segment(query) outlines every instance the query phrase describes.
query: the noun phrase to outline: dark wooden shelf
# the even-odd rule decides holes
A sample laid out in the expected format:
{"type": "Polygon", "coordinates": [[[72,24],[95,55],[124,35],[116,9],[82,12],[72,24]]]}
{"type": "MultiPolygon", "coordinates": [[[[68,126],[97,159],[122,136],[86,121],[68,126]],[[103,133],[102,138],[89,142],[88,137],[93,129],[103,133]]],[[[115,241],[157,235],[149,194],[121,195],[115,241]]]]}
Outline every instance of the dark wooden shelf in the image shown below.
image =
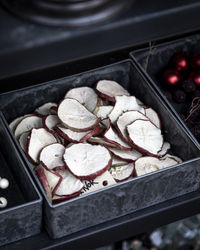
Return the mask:
{"type": "Polygon", "coordinates": [[[138,234],[148,232],[158,227],[193,215],[200,212],[200,191],[191,193],[185,195],[162,203],[119,218],[90,228],[59,239],[54,240],[49,238],[48,234],[44,230],[41,234],[1,247],[5,250],[15,250],[28,249],[32,250],[37,249],[68,249],[72,250],[77,249],[93,249],[101,246],[110,244],[116,241],[119,241],[138,234]]]}
{"type": "MultiPolygon", "coordinates": [[[[126,15],[121,16],[117,19],[103,25],[94,26],[86,28],[79,28],[71,29],[47,27],[29,23],[16,18],[12,16],[3,9],[0,9],[0,30],[1,34],[0,45],[0,92],[3,92],[58,78],[65,75],[69,75],[114,62],[128,57],[129,53],[132,49],[147,45],[150,40],[163,40],[173,38],[196,32],[200,29],[200,1],[194,1],[179,0],[161,1],[157,0],[147,1],[141,0],[136,2],[126,15]]],[[[41,234],[1,247],[5,250],[30,249],[92,249],[118,241],[145,232],[150,231],[158,227],[186,217],[191,216],[200,212],[200,191],[188,194],[119,218],[59,239],[50,239],[44,228],[41,234]]]]}

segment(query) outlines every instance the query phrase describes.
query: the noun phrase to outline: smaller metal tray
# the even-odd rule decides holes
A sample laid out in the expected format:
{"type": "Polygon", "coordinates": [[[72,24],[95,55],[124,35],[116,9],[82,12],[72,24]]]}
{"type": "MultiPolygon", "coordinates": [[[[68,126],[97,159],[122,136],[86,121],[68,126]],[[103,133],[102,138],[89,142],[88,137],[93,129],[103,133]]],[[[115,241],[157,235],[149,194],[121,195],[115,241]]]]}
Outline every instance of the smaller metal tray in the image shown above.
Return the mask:
{"type": "Polygon", "coordinates": [[[147,48],[139,49],[134,51],[129,54],[133,60],[137,65],[139,69],[151,83],[157,92],[162,98],[170,109],[175,115],[189,135],[195,142],[200,150],[200,144],[189,129],[185,123],[181,118],[180,113],[183,106],[182,104],[178,104],[171,100],[169,101],[165,95],[160,79],[160,74],[163,70],[168,65],[171,58],[174,54],[181,52],[185,52],[190,54],[196,51],[200,51],[200,34],[196,34],[194,35],[161,44],[147,48]]]}
{"type": "Polygon", "coordinates": [[[40,182],[31,167],[15,138],[13,139],[29,169],[33,175],[45,198],[45,227],[52,238],[59,238],[79,231],[111,220],[122,216],[182,195],[199,189],[200,179],[200,164],[199,151],[192,140],[185,132],[175,117],[170,112],[159,96],[155,92],[143,76],[140,73],[130,59],[117,63],[93,70],[27,88],[10,92],[0,95],[0,103],[5,119],[8,123],[18,116],[32,112],[35,108],[44,103],[50,101],[58,101],[64,97],[66,91],[70,88],[78,86],[93,86],[99,79],[108,79],[117,81],[134,95],[146,104],[150,106],[159,113],[162,123],[165,140],[171,143],[172,147],[172,152],[183,159],[184,163],[142,176],[128,180],[89,194],[66,201],[56,205],[50,204],[40,182]]]}
{"type": "Polygon", "coordinates": [[[42,199],[32,179],[19,155],[19,154],[0,116],[0,177],[9,179],[9,187],[6,189],[0,189],[0,196],[6,198],[8,202],[7,207],[0,209],[0,246],[34,235],[40,233],[41,229],[42,211],[42,199]]]}

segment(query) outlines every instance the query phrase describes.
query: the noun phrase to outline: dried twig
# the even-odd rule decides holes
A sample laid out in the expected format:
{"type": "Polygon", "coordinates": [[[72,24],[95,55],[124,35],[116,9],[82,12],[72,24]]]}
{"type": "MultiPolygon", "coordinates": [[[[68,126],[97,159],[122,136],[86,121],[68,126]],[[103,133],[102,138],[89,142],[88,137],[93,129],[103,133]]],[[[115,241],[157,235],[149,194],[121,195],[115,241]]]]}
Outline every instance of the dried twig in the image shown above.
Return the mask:
{"type": "Polygon", "coordinates": [[[200,97],[195,97],[192,101],[191,107],[189,113],[190,114],[186,117],[185,122],[199,109],[200,109],[200,97]]]}
{"type": "Polygon", "coordinates": [[[149,52],[146,58],[145,65],[145,70],[146,72],[148,67],[149,61],[149,59],[151,55],[156,48],[154,47],[155,43],[155,41],[152,42],[151,40],[149,43],[149,52]]]}

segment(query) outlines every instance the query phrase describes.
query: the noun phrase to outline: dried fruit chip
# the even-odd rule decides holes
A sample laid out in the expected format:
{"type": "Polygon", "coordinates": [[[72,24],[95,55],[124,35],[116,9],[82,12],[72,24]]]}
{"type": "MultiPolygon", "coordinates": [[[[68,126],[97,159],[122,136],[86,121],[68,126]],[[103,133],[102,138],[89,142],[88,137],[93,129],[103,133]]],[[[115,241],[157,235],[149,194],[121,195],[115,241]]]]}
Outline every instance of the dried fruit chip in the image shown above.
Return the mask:
{"type": "Polygon", "coordinates": [[[31,115],[25,117],[20,121],[16,127],[15,131],[14,132],[16,138],[18,139],[22,133],[29,131],[33,128],[41,128],[43,127],[42,118],[37,115],[33,115],[35,114],[31,115]]]}
{"type": "Polygon", "coordinates": [[[100,121],[101,120],[94,115],[94,114],[89,111],[81,104],[76,100],[74,99],[67,98],[62,101],[58,107],[58,116],[62,123],[69,128],[75,131],[87,131],[92,129],[97,126],[100,121]]]}
{"type": "Polygon", "coordinates": [[[52,144],[51,144],[43,148],[40,153],[39,159],[42,165],[47,167],[48,169],[52,169],[65,168],[65,164],[63,160],[63,156],[65,149],[65,148],[62,144],[56,143],[52,144]]]}
{"type": "Polygon", "coordinates": [[[56,113],[55,112],[53,108],[57,108],[57,104],[52,102],[47,102],[49,103],[46,103],[42,105],[36,109],[35,110],[36,113],[42,115],[46,116],[47,115],[56,113]]]}
{"type": "Polygon", "coordinates": [[[134,165],[133,163],[128,163],[130,164],[122,165],[124,166],[111,167],[110,172],[114,179],[118,182],[124,181],[128,179],[133,176],[134,170],[135,170],[134,165]]]}
{"type": "Polygon", "coordinates": [[[116,102],[114,107],[110,114],[108,116],[112,123],[114,124],[122,113],[126,112],[127,111],[134,110],[139,111],[144,114],[144,108],[140,106],[137,102],[136,98],[133,96],[128,96],[122,95],[124,96],[116,96],[116,102]]]}
{"type": "Polygon", "coordinates": [[[97,83],[96,88],[96,90],[99,95],[103,98],[109,99],[108,100],[113,102],[115,101],[115,97],[119,95],[130,95],[128,91],[121,86],[121,85],[114,81],[106,80],[101,80],[97,83]]]}
{"type": "Polygon", "coordinates": [[[145,152],[150,155],[158,155],[159,151],[162,149],[163,143],[163,137],[161,133],[161,130],[155,126],[152,122],[146,120],[142,120],[138,119],[131,124],[127,126],[127,130],[129,138],[133,145],[143,152],[145,152]]]}
{"type": "Polygon", "coordinates": [[[66,93],[66,94],[64,98],[70,98],[75,99],[81,103],[84,106],[91,112],[93,112],[97,104],[97,95],[93,89],[89,87],[79,87],[71,89],[66,93]]]}
{"type": "Polygon", "coordinates": [[[67,148],[66,149],[64,155],[64,160],[70,172],[80,179],[83,180],[90,180],[94,179],[98,176],[105,172],[111,164],[112,163],[112,159],[110,154],[108,150],[104,147],[99,145],[93,145],[86,143],[78,143],[80,144],[75,144],[67,148]]]}
{"type": "Polygon", "coordinates": [[[134,149],[130,151],[120,149],[116,148],[108,148],[113,154],[119,158],[128,162],[132,162],[136,160],[142,156],[143,155],[134,149]]]}
{"type": "Polygon", "coordinates": [[[116,126],[121,137],[124,141],[128,141],[126,130],[126,127],[134,121],[138,119],[149,120],[145,115],[138,111],[132,110],[133,111],[128,111],[119,116],[118,120],[117,118],[116,126]]]}
{"type": "Polygon", "coordinates": [[[72,131],[74,130],[68,129],[66,128],[61,125],[57,125],[55,129],[60,136],[67,140],[71,142],[77,143],[86,141],[87,140],[91,137],[97,135],[101,132],[101,127],[99,125],[93,129],[88,131],[82,132],[72,131]]]}
{"type": "Polygon", "coordinates": [[[177,164],[177,163],[178,162],[171,158],[159,159],[155,157],[145,156],[146,157],[142,157],[135,161],[135,168],[137,176],[143,175],[157,170],[177,164]]]}
{"type": "Polygon", "coordinates": [[[50,144],[55,143],[57,142],[56,138],[50,133],[43,128],[38,128],[40,129],[32,129],[28,140],[28,154],[34,163],[39,163],[39,159],[38,159],[40,151],[46,146],[50,144]]]}

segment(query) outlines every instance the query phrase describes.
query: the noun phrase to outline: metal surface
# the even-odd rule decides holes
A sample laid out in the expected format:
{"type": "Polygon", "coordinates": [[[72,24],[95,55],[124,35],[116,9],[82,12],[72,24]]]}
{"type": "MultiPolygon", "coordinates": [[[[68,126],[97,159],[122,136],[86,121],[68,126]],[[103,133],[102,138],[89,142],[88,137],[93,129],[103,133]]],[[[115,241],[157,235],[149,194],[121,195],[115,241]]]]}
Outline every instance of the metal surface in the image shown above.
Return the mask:
{"type": "MultiPolygon", "coordinates": [[[[50,82],[0,95],[0,103],[3,112],[8,122],[20,115],[32,112],[35,108],[44,103],[50,101],[59,101],[65,94],[68,89],[72,87],[85,85],[92,86],[100,79],[111,79],[118,82],[143,102],[156,110],[161,118],[163,131],[166,141],[170,142],[172,147],[172,152],[183,159],[184,163],[174,166],[120,183],[84,196],[75,198],[71,200],[52,206],[49,202],[36,175],[32,172],[45,197],[45,225],[51,237],[58,238],[68,235],[81,230],[142,209],[199,189],[200,178],[199,157],[199,151],[191,139],[186,135],[177,121],[171,114],[149,84],[135,68],[130,60],[124,61],[69,77],[67,77],[50,82]],[[182,147],[182,145],[187,145],[187,147],[182,147]]],[[[32,170],[24,154],[20,148],[15,138],[13,138],[24,159],[31,170],[32,170]]]]}
{"type": "Polygon", "coordinates": [[[51,26],[73,26],[77,27],[82,26],[89,26],[97,23],[101,23],[111,19],[127,9],[131,4],[132,0],[93,0],[71,1],[67,0],[61,1],[39,0],[30,1],[22,0],[1,0],[1,1],[8,11],[26,20],[34,22],[51,26]]]}
{"type": "MultiPolygon", "coordinates": [[[[2,35],[0,41],[0,88],[1,92],[19,88],[44,81],[79,72],[116,61],[128,57],[129,51],[137,46],[143,46],[151,40],[157,40],[186,34],[199,29],[200,25],[199,13],[200,9],[200,5],[199,1],[176,0],[164,1],[155,0],[151,1],[135,1],[134,8],[132,8],[123,16],[101,26],[97,26],[84,29],[69,29],[45,27],[28,23],[12,16],[3,9],[0,9],[0,31],[2,35]]],[[[41,234],[4,246],[2,249],[6,250],[29,249],[81,249],[91,249],[124,239],[174,221],[200,212],[200,192],[196,191],[141,210],[89,228],[65,237],[55,240],[51,239],[44,230],[41,234]]]]}
{"type": "MultiPolygon", "coordinates": [[[[155,0],[149,1],[142,0],[135,1],[132,7],[126,13],[115,19],[102,25],[96,25],[92,27],[67,29],[61,28],[44,27],[40,25],[31,24],[14,17],[3,9],[0,9],[0,15],[1,19],[0,26],[0,32],[2,35],[0,41],[0,79],[30,71],[88,57],[91,56],[125,48],[136,45],[143,44],[148,41],[190,32],[199,29],[200,25],[199,13],[200,11],[200,2],[196,0],[175,0],[163,1],[155,0]],[[176,23],[176,25],[171,24],[176,23]]],[[[3,88],[3,82],[0,86],[3,88]]]]}
{"type": "Polygon", "coordinates": [[[4,209],[0,209],[0,246],[7,244],[11,242],[32,236],[41,232],[42,214],[42,200],[41,196],[38,191],[22,161],[16,148],[0,116],[0,139],[1,143],[0,147],[1,153],[0,152],[1,167],[0,172],[2,176],[8,179],[10,183],[9,187],[5,190],[0,191],[1,195],[6,197],[8,201],[8,206],[4,209]]]}
{"type": "Polygon", "coordinates": [[[165,102],[170,109],[175,115],[184,128],[200,149],[200,144],[193,135],[180,116],[182,107],[184,106],[176,104],[173,100],[169,101],[165,95],[163,94],[164,92],[159,75],[162,70],[167,66],[171,58],[175,53],[184,52],[191,54],[195,51],[200,51],[200,34],[196,34],[192,36],[187,36],[181,39],[176,40],[161,44],[157,46],[153,46],[151,53],[150,48],[146,48],[134,51],[130,53],[131,56],[138,66],[142,73],[151,83],[155,89],[165,102]],[[148,65],[146,65],[146,59],[148,56],[148,65]]]}
{"type": "Polygon", "coordinates": [[[90,228],[56,240],[50,239],[46,232],[43,231],[41,234],[25,239],[15,243],[4,246],[3,250],[15,250],[28,249],[32,250],[39,249],[64,249],[77,250],[84,249],[91,250],[97,247],[105,245],[128,238],[141,233],[149,232],[154,229],[161,226],[186,217],[191,216],[199,212],[200,202],[200,192],[197,191],[162,203],[125,216],[116,219],[90,228]]]}

